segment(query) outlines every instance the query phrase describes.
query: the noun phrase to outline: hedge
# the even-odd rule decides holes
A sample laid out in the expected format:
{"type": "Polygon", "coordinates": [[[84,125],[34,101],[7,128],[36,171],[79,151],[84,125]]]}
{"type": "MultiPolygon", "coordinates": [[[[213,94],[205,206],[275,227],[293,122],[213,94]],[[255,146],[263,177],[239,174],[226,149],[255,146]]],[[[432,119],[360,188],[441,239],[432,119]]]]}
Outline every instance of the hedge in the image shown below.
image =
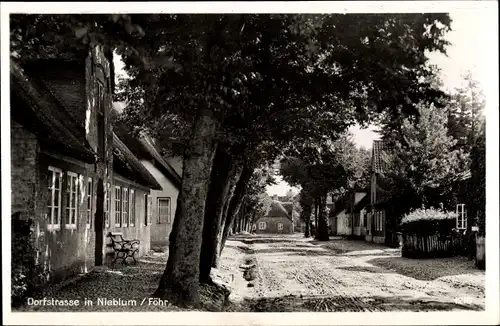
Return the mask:
{"type": "Polygon", "coordinates": [[[417,209],[407,214],[402,218],[401,225],[401,229],[403,241],[402,252],[402,257],[415,258],[420,258],[443,257],[452,256],[463,253],[464,249],[464,240],[460,232],[455,229],[456,215],[454,212],[447,212],[437,209],[417,209]]]}

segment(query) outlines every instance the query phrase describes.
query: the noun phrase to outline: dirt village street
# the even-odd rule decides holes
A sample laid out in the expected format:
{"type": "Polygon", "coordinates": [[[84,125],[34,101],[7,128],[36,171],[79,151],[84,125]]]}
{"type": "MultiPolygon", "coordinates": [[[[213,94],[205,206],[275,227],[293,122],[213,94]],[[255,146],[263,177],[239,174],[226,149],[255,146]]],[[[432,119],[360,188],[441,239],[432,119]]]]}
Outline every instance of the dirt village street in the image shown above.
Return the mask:
{"type": "MultiPolygon", "coordinates": [[[[220,268],[213,271],[214,280],[224,283],[232,290],[227,300],[206,310],[215,311],[272,312],[311,311],[335,312],[342,311],[424,311],[483,310],[485,305],[484,292],[485,272],[474,268],[474,262],[461,257],[434,259],[409,259],[401,257],[400,250],[357,240],[348,240],[333,236],[328,242],[318,242],[298,234],[281,236],[239,235],[230,238],[223,253],[220,268]]],[[[21,307],[18,311],[176,311],[183,310],[172,305],[144,299],[153,293],[163,272],[169,254],[156,252],[142,258],[137,265],[118,266],[114,269],[107,268],[97,269],[73,281],[51,289],[41,296],[62,300],[78,300],[93,303],[70,307],[51,307],[35,305],[21,307]],[[102,298],[118,299],[119,303],[104,304],[102,298]]]]}

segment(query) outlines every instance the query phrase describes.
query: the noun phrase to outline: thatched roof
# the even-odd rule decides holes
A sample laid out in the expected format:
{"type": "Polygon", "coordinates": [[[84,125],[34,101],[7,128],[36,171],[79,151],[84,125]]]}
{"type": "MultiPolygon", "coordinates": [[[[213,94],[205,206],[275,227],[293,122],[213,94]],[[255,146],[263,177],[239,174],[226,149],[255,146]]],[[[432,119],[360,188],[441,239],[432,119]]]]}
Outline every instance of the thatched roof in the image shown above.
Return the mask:
{"type": "Polygon", "coordinates": [[[266,215],[266,217],[284,217],[291,218],[286,210],[283,206],[279,201],[273,200],[270,205],[270,206],[266,215]]]}
{"type": "MultiPolygon", "coordinates": [[[[131,129],[123,122],[116,119],[117,120],[114,125],[114,129],[116,133],[126,146],[139,158],[151,159],[155,161],[155,164],[159,169],[176,187],[180,188],[182,178],[172,166],[164,159],[160,153],[160,149],[156,146],[150,137],[146,135],[134,135],[131,129]]],[[[116,107],[114,102],[114,111],[113,113],[117,118],[120,113],[116,107]]]]}
{"type": "MultiPolygon", "coordinates": [[[[37,136],[41,144],[52,150],[61,152],[89,163],[95,162],[97,155],[88,142],[81,121],[77,121],[67,112],[67,108],[51,94],[44,84],[33,75],[29,75],[17,64],[11,59],[10,64],[11,86],[11,113],[12,119],[18,122],[37,136]]],[[[118,173],[142,185],[158,190],[163,189],[156,180],[120,139],[113,133],[113,144],[114,166],[118,173]]]]}
{"type": "Polygon", "coordinates": [[[113,151],[114,169],[119,173],[128,179],[136,181],[140,184],[155,190],[163,190],[162,186],[157,181],[138,159],[118,137],[114,132],[113,134],[113,151]]]}
{"type": "Polygon", "coordinates": [[[12,119],[20,123],[26,128],[38,136],[41,143],[47,145],[52,150],[58,150],[69,155],[90,163],[95,161],[96,154],[87,142],[84,132],[65,110],[58,101],[54,99],[46,88],[34,78],[27,75],[21,67],[12,60],[10,62],[11,88],[11,115],[12,119]]]}

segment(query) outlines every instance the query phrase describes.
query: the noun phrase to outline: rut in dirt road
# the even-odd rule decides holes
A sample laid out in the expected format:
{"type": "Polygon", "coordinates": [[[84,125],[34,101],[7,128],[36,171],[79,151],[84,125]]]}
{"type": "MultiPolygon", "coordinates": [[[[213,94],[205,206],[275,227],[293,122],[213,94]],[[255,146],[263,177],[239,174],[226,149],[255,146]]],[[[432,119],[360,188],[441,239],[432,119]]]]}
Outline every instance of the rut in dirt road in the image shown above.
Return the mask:
{"type": "Polygon", "coordinates": [[[257,236],[253,235],[235,239],[248,245],[244,263],[250,268],[241,271],[246,280],[251,274],[249,282],[253,288],[245,290],[245,306],[248,311],[265,312],[312,311],[420,311],[483,310],[485,302],[484,291],[484,271],[479,271],[459,257],[451,259],[438,259],[418,260],[401,258],[399,250],[361,241],[345,240],[338,238],[325,242],[318,242],[295,235],[285,236],[257,236]],[[458,302],[457,297],[463,300],[458,302]]]}

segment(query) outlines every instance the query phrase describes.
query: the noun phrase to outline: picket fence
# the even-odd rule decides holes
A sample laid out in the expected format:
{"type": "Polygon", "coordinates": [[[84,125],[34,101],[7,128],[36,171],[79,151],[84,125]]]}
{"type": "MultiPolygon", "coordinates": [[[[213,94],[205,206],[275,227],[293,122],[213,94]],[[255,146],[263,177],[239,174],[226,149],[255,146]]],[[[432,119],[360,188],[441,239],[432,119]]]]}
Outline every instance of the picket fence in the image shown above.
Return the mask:
{"type": "Polygon", "coordinates": [[[402,256],[409,258],[423,258],[446,257],[450,257],[462,254],[465,247],[465,240],[461,238],[452,235],[442,236],[438,234],[430,235],[422,235],[408,234],[402,233],[402,256]]]}

